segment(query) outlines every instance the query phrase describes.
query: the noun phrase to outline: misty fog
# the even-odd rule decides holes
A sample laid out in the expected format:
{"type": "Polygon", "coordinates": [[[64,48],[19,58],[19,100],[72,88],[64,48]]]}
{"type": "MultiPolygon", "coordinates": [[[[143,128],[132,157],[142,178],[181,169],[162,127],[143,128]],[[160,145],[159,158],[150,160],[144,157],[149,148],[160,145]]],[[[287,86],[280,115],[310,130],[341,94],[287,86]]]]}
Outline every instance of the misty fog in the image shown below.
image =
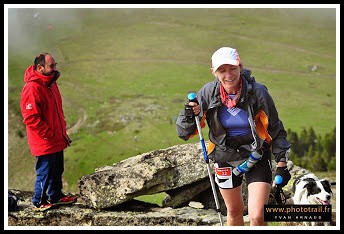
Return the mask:
{"type": "MultiPolygon", "coordinates": [[[[56,32],[63,28],[77,31],[80,30],[80,24],[81,20],[77,14],[78,9],[58,8],[9,8],[8,11],[8,47],[9,51],[14,51],[18,53],[29,48],[39,48],[40,46],[39,42],[42,38],[48,40],[53,40],[56,36],[56,32]]],[[[58,36],[63,37],[63,34],[58,36]]],[[[5,36],[6,38],[6,31],[5,36]]]]}

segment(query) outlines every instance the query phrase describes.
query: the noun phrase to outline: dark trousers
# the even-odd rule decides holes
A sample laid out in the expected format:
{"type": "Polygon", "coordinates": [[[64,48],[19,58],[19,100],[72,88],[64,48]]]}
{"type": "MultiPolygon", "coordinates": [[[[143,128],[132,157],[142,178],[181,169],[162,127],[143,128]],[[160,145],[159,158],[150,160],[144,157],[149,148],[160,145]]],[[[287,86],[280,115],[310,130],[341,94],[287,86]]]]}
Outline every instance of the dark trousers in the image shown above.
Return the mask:
{"type": "Polygon", "coordinates": [[[39,156],[36,156],[36,167],[35,165],[36,173],[36,179],[34,187],[34,194],[32,198],[32,202],[35,206],[39,206],[39,205],[48,201],[53,203],[60,199],[60,198],[64,196],[62,192],[62,175],[64,171],[64,153],[65,152],[62,151],[51,154],[39,156]]]}

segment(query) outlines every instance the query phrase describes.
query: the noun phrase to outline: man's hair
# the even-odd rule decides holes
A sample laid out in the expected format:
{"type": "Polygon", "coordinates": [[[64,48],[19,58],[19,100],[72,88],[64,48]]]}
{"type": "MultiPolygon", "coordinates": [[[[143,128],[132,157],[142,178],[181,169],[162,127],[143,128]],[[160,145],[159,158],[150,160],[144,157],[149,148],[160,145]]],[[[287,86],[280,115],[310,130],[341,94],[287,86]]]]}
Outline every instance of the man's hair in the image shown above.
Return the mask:
{"type": "Polygon", "coordinates": [[[46,52],[42,52],[44,53],[38,53],[40,54],[36,55],[34,62],[34,68],[37,69],[38,64],[43,65],[41,66],[45,66],[45,59],[46,55],[50,54],[46,52]]]}

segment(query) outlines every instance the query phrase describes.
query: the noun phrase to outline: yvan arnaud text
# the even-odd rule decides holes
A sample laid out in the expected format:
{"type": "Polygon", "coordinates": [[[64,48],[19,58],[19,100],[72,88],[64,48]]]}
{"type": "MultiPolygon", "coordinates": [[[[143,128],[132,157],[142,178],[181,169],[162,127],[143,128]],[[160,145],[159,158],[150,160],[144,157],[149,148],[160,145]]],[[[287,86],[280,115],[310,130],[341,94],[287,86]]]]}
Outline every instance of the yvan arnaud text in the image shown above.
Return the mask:
{"type": "Polygon", "coordinates": [[[332,205],[264,205],[264,221],[276,221],[274,222],[283,221],[331,221],[332,217],[332,205]]]}

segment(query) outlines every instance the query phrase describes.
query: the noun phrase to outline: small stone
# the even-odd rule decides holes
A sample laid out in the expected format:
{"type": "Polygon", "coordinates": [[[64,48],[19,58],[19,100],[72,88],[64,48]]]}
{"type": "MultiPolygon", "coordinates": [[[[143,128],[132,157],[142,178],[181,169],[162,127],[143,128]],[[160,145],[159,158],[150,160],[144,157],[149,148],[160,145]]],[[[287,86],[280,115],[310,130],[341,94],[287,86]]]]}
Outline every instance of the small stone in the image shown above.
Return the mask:
{"type": "Polygon", "coordinates": [[[204,208],[204,205],[202,203],[193,201],[190,201],[188,205],[193,208],[200,209],[204,208]]]}

